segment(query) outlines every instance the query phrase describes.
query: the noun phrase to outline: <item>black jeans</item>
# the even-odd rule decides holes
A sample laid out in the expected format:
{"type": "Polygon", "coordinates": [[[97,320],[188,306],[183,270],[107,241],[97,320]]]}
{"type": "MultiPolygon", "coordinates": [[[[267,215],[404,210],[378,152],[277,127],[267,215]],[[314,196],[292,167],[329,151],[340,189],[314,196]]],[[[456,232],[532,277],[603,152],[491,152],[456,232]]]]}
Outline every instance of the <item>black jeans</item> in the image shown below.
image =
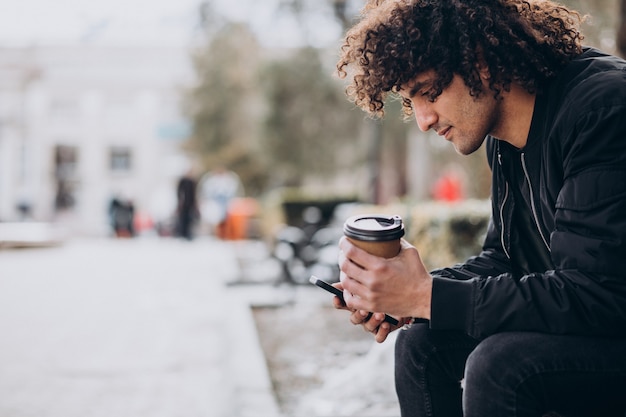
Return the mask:
{"type": "Polygon", "coordinates": [[[612,339],[551,335],[526,332],[499,333],[479,342],[460,332],[430,330],[427,325],[418,324],[399,333],[396,342],[395,367],[397,392],[403,417],[540,417],[545,415],[571,417],[624,417],[626,408],[626,339],[612,339]]]}

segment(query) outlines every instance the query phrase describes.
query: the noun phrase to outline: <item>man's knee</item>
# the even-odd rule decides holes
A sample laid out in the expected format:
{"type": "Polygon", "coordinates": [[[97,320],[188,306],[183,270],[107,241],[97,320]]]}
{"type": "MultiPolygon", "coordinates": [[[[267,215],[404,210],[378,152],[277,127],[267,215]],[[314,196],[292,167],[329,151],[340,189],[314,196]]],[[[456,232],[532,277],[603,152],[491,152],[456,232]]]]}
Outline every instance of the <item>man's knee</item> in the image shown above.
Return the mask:
{"type": "Polygon", "coordinates": [[[422,362],[432,348],[430,341],[428,325],[420,324],[412,326],[410,329],[405,330],[401,330],[397,336],[395,344],[395,363],[403,366],[410,365],[416,365],[416,362],[422,362]]]}
{"type": "Polygon", "coordinates": [[[460,383],[467,356],[476,345],[476,340],[459,331],[449,331],[431,330],[427,324],[418,324],[405,331],[401,331],[396,340],[396,388],[401,405],[404,414],[419,415],[461,415],[461,394],[460,383]]]}
{"type": "Polygon", "coordinates": [[[542,383],[534,382],[534,377],[542,374],[546,364],[552,362],[551,353],[543,344],[545,336],[532,333],[518,332],[494,334],[483,340],[469,356],[466,364],[463,403],[467,416],[482,415],[536,415],[545,408],[545,394],[542,383]]]}
{"type": "Polygon", "coordinates": [[[413,368],[422,367],[434,357],[442,358],[445,363],[455,368],[464,366],[465,360],[470,351],[473,350],[477,342],[473,339],[461,332],[455,331],[447,331],[431,330],[428,324],[418,324],[413,326],[409,329],[400,331],[396,339],[395,352],[396,365],[407,366],[413,368]]]}
{"type": "Polygon", "coordinates": [[[519,376],[520,367],[523,367],[525,353],[520,350],[520,346],[515,342],[516,338],[514,334],[510,333],[499,333],[491,336],[480,342],[476,348],[469,356],[466,364],[465,375],[465,385],[474,387],[485,386],[492,388],[500,386],[509,382],[511,378],[519,376]]]}
{"type": "Polygon", "coordinates": [[[515,398],[515,392],[524,373],[523,369],[525,365],[523,355],[516,343],[513,334],[502,333],[491,336],[480,342],[468,357],[465,369],[463,388],[463,404],[464,412],[469,416],[500,415],[515,415],[515,403],[511,400],[515,398]]]}

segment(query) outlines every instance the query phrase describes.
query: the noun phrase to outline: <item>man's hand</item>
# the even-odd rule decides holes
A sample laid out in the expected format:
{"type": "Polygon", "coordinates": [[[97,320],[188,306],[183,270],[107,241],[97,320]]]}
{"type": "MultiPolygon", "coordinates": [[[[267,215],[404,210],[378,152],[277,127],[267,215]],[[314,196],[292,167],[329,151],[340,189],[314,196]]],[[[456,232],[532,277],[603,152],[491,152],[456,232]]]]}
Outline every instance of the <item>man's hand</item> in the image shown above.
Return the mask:
{"type": "MultiPolygon", "coordinates": [[[[339,297],[334,297],[333,302],[335,308],[351,311],[350,320],[354,325],[362,325],[365,331],[371,333],[375,336],[375,340],[379,343],[384,342],[389,334],[403,325],[404,321],[403,319],[399,319],[399,325],[394,326],[389,323],[384,321],[385,317],[385,313],[373,313],[362,310],[352,310],[342,303],[339,297]]],[[[343,287],[341,283],[336,283],[332,285],[343,290],[343,287]]]]}
{"type": "Polygon", "coordinates": [[[426,269],[415,247],[403,239],[401,251],[396,257],[389,259],[374,256],[357,247],[344,237],[340,241],[339,245],[341,252],[339,257],[340,275],[340,288],[344,290],[345,308],[352,310],[351,322],[364,325],[366,329],[372,331],[376,329],[382,330],[388,327],[388,323],[382,323],[381,315],[371,318],[364,324],[363,319],[367,317],[367,313],[363,316],[361,312],[385,312],[395,317],[416,317],[430,319],[430,310],[432,286],[432,278],[426,269]]]}

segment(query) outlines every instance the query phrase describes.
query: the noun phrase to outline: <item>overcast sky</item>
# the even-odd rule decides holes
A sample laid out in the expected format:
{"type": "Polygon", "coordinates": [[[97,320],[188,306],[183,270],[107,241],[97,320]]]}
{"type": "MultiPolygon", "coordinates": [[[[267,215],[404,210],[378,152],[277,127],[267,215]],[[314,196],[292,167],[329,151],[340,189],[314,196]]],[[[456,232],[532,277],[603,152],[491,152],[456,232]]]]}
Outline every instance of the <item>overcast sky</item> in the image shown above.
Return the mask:
{"type": "MultiPolygon", "coordinates": [[[[199,0],[0,0],[0,46],[19,46],[82,43],[105,44],[139,44],[180,45],[189,43],[197,26],[199,0]]],[[[212,0],[220,13],[232,19],[249,21],[264,41],[282,46],[290,46],[301,39],[298,24],[294,19],[278,19],[273,12],[277,0],[212,0]]],[[[314,41],[320,44],[336,39],[339,34],[337,28],[324,22],[328,16],[312,16],[313,25],[318,28],[328,26],[327,30],[317,30],[314,41]]]]}

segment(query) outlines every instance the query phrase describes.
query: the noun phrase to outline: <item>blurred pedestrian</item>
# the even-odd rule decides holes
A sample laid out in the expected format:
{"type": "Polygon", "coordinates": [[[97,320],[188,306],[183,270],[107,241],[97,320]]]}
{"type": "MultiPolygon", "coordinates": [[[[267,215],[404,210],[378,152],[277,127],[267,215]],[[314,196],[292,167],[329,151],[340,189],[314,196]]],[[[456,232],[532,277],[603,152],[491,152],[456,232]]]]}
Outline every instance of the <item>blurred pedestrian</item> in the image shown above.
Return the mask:
{"type": "Polygon", "coordinates": [[[123,198],[117,194],[116,196],[112,197],[110,201],[108,210],[111,227],[116,237],[121,238],[135,237],[134,220],[134,205],[132,200],[123,198]]]}
{"type": "Polygon", "coordinates": [[[209,172],[202,178],[199,186],[202,200],[202,205],[201,210],[203,219],[214,229],[214,233],[220,238],[225,238],[227,234],[227,225],[230,203],[234,198],[243,194],[243,188],[239,176],[235,173],[223,167],[219,167],[214,170],[209,172]]]}
{"type": "Polygon", "coordinates": [[[465,196],[462,178],[455,170],[448,170],[441,175],[434,183],[432,189],[432,196],[434,200],[446,202],[457,202],[463,200],[465,196]]]}
{"type": "Polygon", "coordinates": [[[193,229],[199,214],[196,192],[197,185],[191,169],[186,174],[181,177],[177,185],[177,198],[176,221],[176,235],[188,240],[193,240],[193,229]]]}

